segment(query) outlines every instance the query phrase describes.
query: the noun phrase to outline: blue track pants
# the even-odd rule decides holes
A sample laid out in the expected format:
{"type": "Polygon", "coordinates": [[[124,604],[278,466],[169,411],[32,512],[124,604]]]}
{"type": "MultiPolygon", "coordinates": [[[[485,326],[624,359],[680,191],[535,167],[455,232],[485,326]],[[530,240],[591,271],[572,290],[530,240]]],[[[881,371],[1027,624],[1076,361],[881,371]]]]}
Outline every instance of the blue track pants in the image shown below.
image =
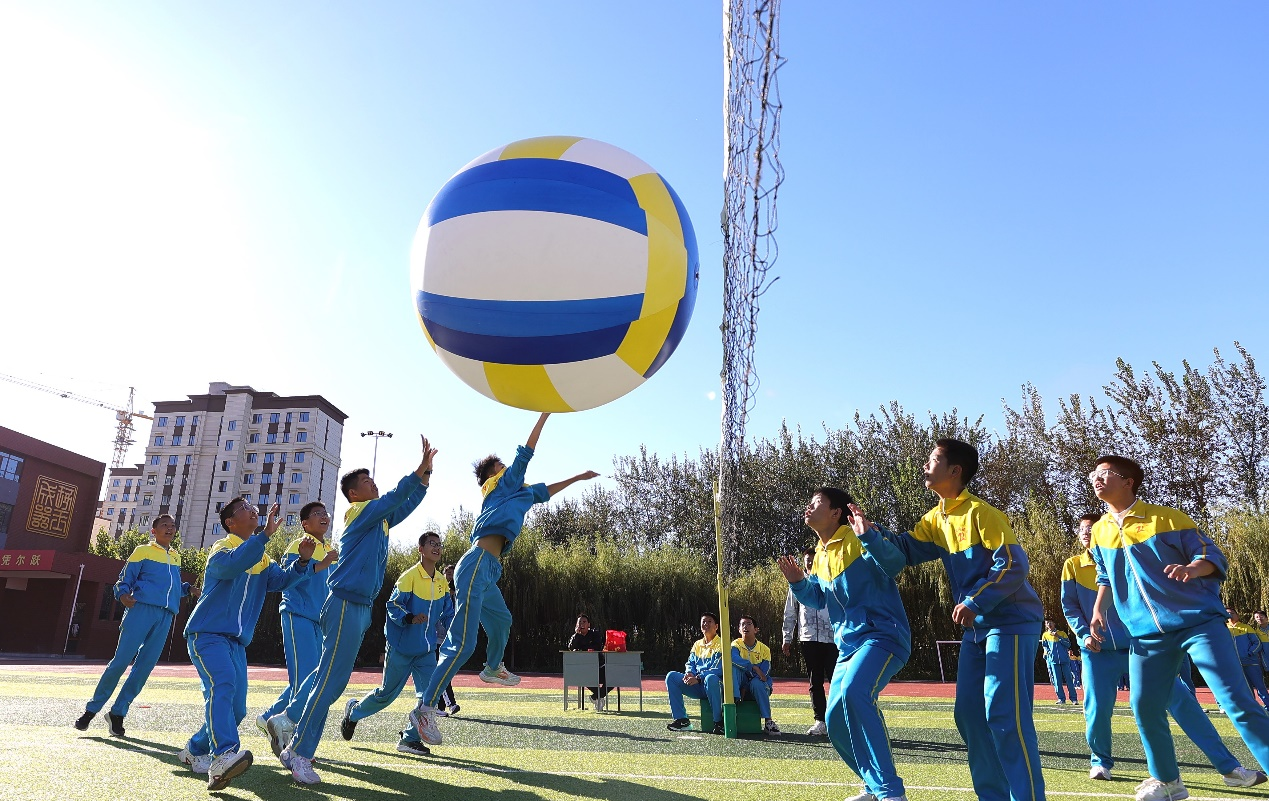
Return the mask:
{"type": "Polygon", "coordinates": [[[957,727],[966,744],[972,781],[980,801],[1042,801],[1046,796],[1033,717],[1034,689],[1034,660],[1039,642],[1039,630],[1034,634],[1007,634],[992,632],[976,643],[969,632],[963,637],[959,660],[954,715],[957,727]]]}
{"type": "Polygon", "coordinates": [[[1073,702],[1078,702],[1070,661],[1053,661],[1045,659],[1051,683],[1055,690],[1058,702],[1066,702],[1069,692],[1069,699],[1073,702]]]}
{"type": "MultiPolygon", "coordinates": [[[[1117,687],[1121,676],[1129,670],[1129,650],[1121,649],[1085,653],[1084,665],[1086,736],[1091,753],[1090,764],[1113,768],[1111,720],[1117,697],[1117,687]]],[[[1233,771],[1240,763],[1224,744],[1210,719],[1182,679],[1178,676],[1173,685],[1167,709],[1184,733],[1200,748],[1217,771],[1223,774],[1233,771]]]]}
{"type": "Polygon", "coordinates": [[[861,778],[867,791],[879,799],[906,795],[904,785],[895,768],[888,731],[877,701],[880,692],[906,662],[877,645],[866,645],[846,657],[840,657],[834,670],[827,702],[826,721],[830,742],[846,764],[861,778]]]}
{"type": "Polygon", "coordinates": [[[721,678],[713,674],[706,675],[697,683],[689,685],[684,682],[684,673],[676,671],[667,674],[665,681],[673,719],[689,718],[684,702],[684,696],[700,699],[708,698],[715,723],[722,721],[723,698],[721,678]]]}
{"type": "Polygon", "coordinates": [[[116,652],[101,675],[92,699],[86,705],[87,712],[99,713],[115,689],[122,675],[131,662],[132,670],[110,710],[115,715],[126,716],[132,702],[140,692],[160,657],[172,627],[174,615],[164,607],[139,602],[126,611],[120,626],[120,635],[116,652]]]}
{"type": "Polygon", "coordinates": [[[331,705],[336,702],[346,688],[355,664],[355,660],[371,617],[371,606],[347,601],[332,595],[324,603],[320,616],[322,635],[322,647],[317,667],[302,683],[299,691],[287,707],[287,716],[297,725],[290,746],[294,753],[309,759],[313,758],[322,735],[331,705]]]}
{"type": "Polygon", "coordinates": [[[451,683],[455,675],[475,651],[478,627],[484,628],[487,640],[486,665],[492,670],[502,663],[512,623],[512,615],[497,584],[502,574],[502,566],[498,558],[474,544],[459,560],[455,567],[454,582],[456,588],[455,615],[445,640],[438,649],[437,667],[423,695],[424,702],[430,706],[436,706],[442,690],[451,683]]]}
{"type": "Polygon", "coordinates": [[[195,633],[187,636],[187,647],[193,664],[199,675],[205,702],[205,720],[201,729],[189,739],[186,748],[194,755],[212,754],[218,756],[226,752],[237,751],[239,747],[238,726],[246,716],[247,674],[245,649],[236,638],[213,633],[195,633]]]}
{"type": "Polygon", "coordinates": [[[1259,698],[1261,703],[1269,711],[1269,690],[1266,686],[1262,669],[1260,663],[1259,662],[1249,665],[1243,665],[1242,669],[1250,687],[1259,698]]]}
{"type": "Polygon", "coordinates": [[[745,678],[737,674],[733,689],[734,697],[738,700],[754,700],[758,707],[760,716],[764,719],[771,719],[771,714],[770,698],[771,686],[767,683],[755,677],[745,678]]]}
{"type": "Polygon", "coordinates": [[[1170,686],[1180,667],[1183,655],[1187,653],[1261,768],[1269,768],[1269,714],[1257,703],[1241,670],[1235,646],[1223,619],[1218,617],[1199,625],[1175,631],[1132,639],[1129,659],[1132,707],[1142,739],[1150,775],[1162,782],[1176,781],[1180,775],[1171,734],[1166,717],[1168,705],[1173,696],[1170,686]]]}
{"type": "MultiPolygon", "coordinates": [[[[380,712],[394,702],[404,688],[406,680],[411,678],[420,706],[423,691],[427,686],[436,667],[436,652],[430,651],[421,655],[407,655],[389,647],[386,655],[382,684],[363,698],[351,711],[350,718],[355,722],[380,712]]],[[[416,727],[407,718],[407,725],[402,739],[417,742],[421,739],[416,727]]]]}
{"type": "Polygon", "coordinates": [[[322,639],[320,622],[284,611],[281,615],[281,624],[285,658],[288,671],[288,685],[282,692],[279,697],[263,714],[268,718],[285,711],[298,692],[303,682],[316,668],[320,658],[322,639]]]}

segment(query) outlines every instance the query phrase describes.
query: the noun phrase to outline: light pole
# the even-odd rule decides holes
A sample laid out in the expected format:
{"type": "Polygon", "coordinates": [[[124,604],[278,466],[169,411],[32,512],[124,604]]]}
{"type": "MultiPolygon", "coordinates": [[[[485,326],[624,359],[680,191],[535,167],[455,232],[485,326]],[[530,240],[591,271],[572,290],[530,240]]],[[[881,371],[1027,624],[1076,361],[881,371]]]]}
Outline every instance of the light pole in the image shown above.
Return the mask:
{"type": "Polygon", "coordinates": [[[379,439],[384,437],[391,438],[394,434],[381,430],[379,431],[367,431],[360,434],[361,437],[373,436],[375,440],[374,449],[374,455],[372,461],[372,467],[371,474],[372,480],[375,476],[375,470],[377,462],[377,448],[379,439]]]}

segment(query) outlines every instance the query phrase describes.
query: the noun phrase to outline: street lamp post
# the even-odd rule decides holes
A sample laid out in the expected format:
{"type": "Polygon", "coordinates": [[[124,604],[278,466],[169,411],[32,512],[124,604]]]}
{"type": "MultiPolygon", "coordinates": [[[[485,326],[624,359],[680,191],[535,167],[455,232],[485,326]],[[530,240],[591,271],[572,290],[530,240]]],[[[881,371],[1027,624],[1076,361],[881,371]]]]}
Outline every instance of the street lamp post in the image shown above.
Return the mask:
{"type": "Polygon", "coordinates": [[[361,437],[373,436],[375,441],[374,448],[374,455],[372,461],[372,467],[371,474],[372,480],[375,476],[375,470],[377,463],[377,448],[379,439],[384,437],[391,438],[394,434],[381,430],[379,431],[367,431],[360,434],[361,437]]]}

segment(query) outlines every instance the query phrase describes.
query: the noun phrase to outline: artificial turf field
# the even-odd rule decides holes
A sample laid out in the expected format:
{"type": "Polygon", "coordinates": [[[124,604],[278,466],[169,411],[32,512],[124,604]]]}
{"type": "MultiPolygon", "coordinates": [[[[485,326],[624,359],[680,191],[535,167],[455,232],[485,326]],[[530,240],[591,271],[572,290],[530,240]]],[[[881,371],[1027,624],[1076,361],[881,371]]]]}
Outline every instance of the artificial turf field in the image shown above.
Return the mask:
{"type": "MultiPolygon", "coordinates": [[[[256,764],[217,798],[388,801],[411,798],[474,801],[530,801],[534,799],[603,799],[607,801],[710,801],[838,800],[861,791],[859,784],[825,740],[803,734],[813,719],[804,693],[776,695],[772,711],[786,733],[773,738],[731,740],[698,732],[667,732],[668,708],[665,694],[645,691],[642,714],[632,691],[624,691],[621,714],[562,708],[561,689],[534,689],[455,685],[462,714],[440,723],[446,740],[427,759],[396,753],[397,732],[414,700],[409,688],[391,709],[359,723],[354,741],[344,742],[337,731],[343,702],[332,708],[316,766],[324,781],[311,789],[298,786],[271,754],[267,741],[254,726],[254,715],[274,699],[283,684],[253,678],[241,742],[256,755],[256,764]]],[[[70,673],[37,666],[9,665],[0,674],[0,799],[68,799],[90,801],[207,799],[205,780],[178,762],[175,755],[203,719],[201,694],[196,678],[154,675],[126,718],[127,738],[108,737],[104,713],[83,734],[70,726],[93,691],[100,666],[85,665],[70,673]]],[[[970,781],[949,698],[916,697],[931,686],[895,684],[882,700],[897,762],[912,799],[971,799],[970,781]]],[[[1122,695],[1115,719],[1116,781],[1090,782],[1080,711],[1039,700],[1035,714],[1049,795],[1056,798],[1129,797],[1145,774],[1141,747],[1122,695]]],[[[1178,754],[1192,799],[1269,797],[1269,783],[1247,790],[1228,789],[1194,746],[1177,731],[1178,754]]],[[[1212,717],[1231,750],[1250,768],[1255,764],[1225,717],[1212,717]]],[[[358,683],[344,697],[364,694],[375,685],[358,683]]]]}

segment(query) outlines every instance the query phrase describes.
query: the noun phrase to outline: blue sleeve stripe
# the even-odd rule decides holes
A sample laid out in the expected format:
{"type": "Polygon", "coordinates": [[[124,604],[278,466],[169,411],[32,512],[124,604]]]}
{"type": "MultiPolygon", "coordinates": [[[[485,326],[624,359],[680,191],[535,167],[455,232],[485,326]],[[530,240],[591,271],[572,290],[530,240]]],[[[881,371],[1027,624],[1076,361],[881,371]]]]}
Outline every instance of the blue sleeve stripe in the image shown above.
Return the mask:
{"type": "Polygon", "coordinates": [[[574,334],[508,337],[458,331],[425,318],[424,322],[428,334],[439,347],[453,354],[477,361],[521,365],[540,365],[581,361],[598,358],[614,353],[624,340],[631,323],[574,334]]]}

